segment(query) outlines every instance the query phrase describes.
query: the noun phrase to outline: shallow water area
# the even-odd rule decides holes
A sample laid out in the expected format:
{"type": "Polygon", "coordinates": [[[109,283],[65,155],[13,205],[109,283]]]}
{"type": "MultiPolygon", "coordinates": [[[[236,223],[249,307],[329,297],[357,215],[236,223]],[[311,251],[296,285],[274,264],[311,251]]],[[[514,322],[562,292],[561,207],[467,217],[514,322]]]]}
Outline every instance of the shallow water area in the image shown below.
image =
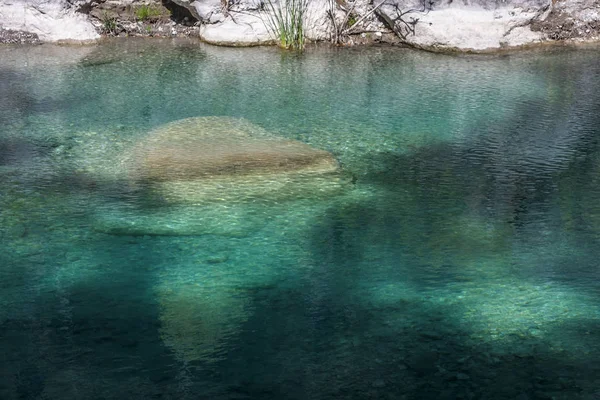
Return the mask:
{"type": "Polygon", "coordinates": [[[521,399],[596,399],[600,394],[600,179],[600,53],[595,49],[549,49],[493,55],[446,56],[393,48],[312,48],[300,56],[270,48],[219,48],[182,40],[114,40],[94,46],[0,46],[0,354],[0,399],[521,399]],[[216,196],[210,201],[177,203],[132,180],[127,157],[150,133],[172,122],[195,117],[225,117],[245,121],[281,139],[298,141],[332,154],[341,169],[339,181],[326,177],[291,196],[216,196]]]}

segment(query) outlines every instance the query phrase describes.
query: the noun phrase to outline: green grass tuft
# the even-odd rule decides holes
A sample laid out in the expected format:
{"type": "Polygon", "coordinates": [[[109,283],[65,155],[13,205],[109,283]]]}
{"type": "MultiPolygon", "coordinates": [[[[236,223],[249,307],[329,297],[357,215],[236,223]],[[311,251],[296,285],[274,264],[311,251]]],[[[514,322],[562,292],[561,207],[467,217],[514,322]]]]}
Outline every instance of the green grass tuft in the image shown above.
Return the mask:
{"type": "Polygon", "coordinates": [[[159,18],[163,15],[163,11],[158,7],[147,5],[142,5],[136,9],[135,12],[136,19],[140,21],[146,21],[159,18]]]}
{"type": "Polygon", "coordinates": [[[267,28],[274,37],[278,40],[280,47],[287,49],[299,50],[303,50],[305,45],[305,20],[308,7],[308,0],[267,0],[265,4],[266,11],[263,20],[267,28]]]}
{"type": "Polygon", "coordinates": [[[101,21],[102,23],[102,29],[103,33],[108,34],[116,34],[117,32],[117,22],[116,17],[112,15],[105,11],[102,15],[101,21]]]}

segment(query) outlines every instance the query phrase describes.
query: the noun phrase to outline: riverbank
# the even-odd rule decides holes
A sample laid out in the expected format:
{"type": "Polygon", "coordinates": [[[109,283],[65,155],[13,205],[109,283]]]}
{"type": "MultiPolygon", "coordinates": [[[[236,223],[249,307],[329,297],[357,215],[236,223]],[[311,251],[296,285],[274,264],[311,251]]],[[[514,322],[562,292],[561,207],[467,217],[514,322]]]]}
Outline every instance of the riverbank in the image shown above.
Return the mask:
{"type": "Polygon", "coordinates": [[[33,34],[28,32],[9,30],[11,29],[0,29],[0,43],[7,44],[37,44],[41,43],[41,42],[37,34],[33,34]]]}
{"type": "MultiPolygon", "coordinates": [[[[345,1],[309,0],[305,4],[305,34],[308,42],[326,42],[346,46],[383,44],[407,46],[429,51],[444,52],[480,52],[485,53],[550,44],[580,44],[600,41],[600,5],[594,0],[563,1],[517,0],[494,4],[480,0],[466,0],[459,6],[445,0],[425,3],[406,0],[391,0],[385,3],[366,0],[345,1]]],[[[103,37],[121,36],[132,37],[195,37],[210,44],[237,47],[275,44],[272,22],[264,6],[253,0],[240,0],[224,3],[220,0],[118,0],[80,1],[53,0],[48,2],[16,0],[13,4],[0,4],[0,43],[38,43],[42,42],[81,43],[93,42],[103,37]]]]}

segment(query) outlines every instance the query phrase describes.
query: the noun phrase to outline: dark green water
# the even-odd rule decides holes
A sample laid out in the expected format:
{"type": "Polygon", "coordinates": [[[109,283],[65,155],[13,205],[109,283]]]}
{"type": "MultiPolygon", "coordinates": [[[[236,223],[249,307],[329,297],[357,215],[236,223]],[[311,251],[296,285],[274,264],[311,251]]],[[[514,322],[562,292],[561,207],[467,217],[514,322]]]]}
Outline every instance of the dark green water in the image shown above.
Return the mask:
{"type": "Polygon", "coordinates": [[[600,63],[600,53],[595,49],[530,52],[499,56],[442,56],[397,49],[312,49],[300,57],[273,49],[222,49],[184,42],[126,41],[91,47],[1,47],[0,57],[0,399],[600,399],[600,63]],[[315,199],[165,207],[144,201],[128,190],[121,166],[122,155],[154,128],[171,121],[194,116],[242,117],[279,136],[296,139],[333,153],[353,182],[341,195],[315,199]]]}

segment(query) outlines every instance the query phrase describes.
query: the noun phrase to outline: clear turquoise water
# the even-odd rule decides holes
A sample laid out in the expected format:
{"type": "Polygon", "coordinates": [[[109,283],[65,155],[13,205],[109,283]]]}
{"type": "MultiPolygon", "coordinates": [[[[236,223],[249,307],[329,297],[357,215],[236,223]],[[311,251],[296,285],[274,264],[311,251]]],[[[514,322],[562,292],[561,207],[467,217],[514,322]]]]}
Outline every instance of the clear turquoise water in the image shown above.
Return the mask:
{"type": "Polygon", "coordinates": [[[444,56],[390,48],[350,49],[310,49],[302,57],[272,49],[223,49],[186,42],[128,40],[91,47],[0,47],[0,399],[599,399],[600,393],[600,55],[596,49],[536,51],[494,56],[444,56]],[[119,163],[124,152],[157,126],[182,118],[214,115],[244,118],[282,137],[293,138],[333,153],[354,183],[339,196],[291,201],[167,207],[143,201],[127,189],[119,163]]]}

